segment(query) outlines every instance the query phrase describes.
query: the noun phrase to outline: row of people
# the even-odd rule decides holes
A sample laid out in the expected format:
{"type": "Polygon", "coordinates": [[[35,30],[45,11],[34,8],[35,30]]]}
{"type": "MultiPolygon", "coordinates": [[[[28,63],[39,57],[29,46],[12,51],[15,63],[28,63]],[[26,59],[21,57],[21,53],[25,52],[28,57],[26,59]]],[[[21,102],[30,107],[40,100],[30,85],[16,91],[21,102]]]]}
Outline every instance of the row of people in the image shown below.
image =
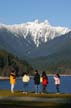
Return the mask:
{"type": "MultiPolygon", "coordinates": [[[[41,77],[40,75],[38,71],[39,70],[35,70],[35,73],[33,78],[35,87],[35,92],[36,94],[39,93],[40,82],[42,85],[42,93],[46,92],[48,90],[46,90],[48,83],[48,77],[45,71],[43,71],[41,77]]],[[[28,89],[28,85],[30,81],[30,77],[27,72],[25,72],[22,77],[22,80],[24,89],[23,93],[27,93],[28,89]]],[[[11,92],[14,93],[14,88],[16,81],[16,76],[14,71],[12,71],[10,75],[10,80],[11,88],[11,92]]],[[[53,77],[55,82],[57,93],[59,93],[60,80],[60,76],[57,72],[57,75],[56,73],[54,77],[53,77]]]]}

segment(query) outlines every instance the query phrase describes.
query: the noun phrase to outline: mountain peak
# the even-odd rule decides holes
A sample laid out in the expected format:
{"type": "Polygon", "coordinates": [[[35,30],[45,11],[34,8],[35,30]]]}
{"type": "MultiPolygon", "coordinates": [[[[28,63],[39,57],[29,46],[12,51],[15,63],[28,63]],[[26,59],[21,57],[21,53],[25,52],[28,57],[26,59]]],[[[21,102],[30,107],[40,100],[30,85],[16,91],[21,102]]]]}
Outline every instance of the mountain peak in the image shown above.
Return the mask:
{"type": "Polygon", "coordinates": [[[39,19],[37,19],[33,22],[36,23],[38,23],[36,24],[40,23],[39,19]]]}
{"type": "Polygon", "coordinates": [[[44,43],[48,41],[49,40],[53,39],[58,36],[62,35],[70,31],[71,31],[70,29],[65,27],[62,27],[58,26],[60,27],[55,27],[51,25],[50,24],[48,20],[46,20],[43,22],[42,22],[37,19],[35,21],[31,22],[29,22],[21,24],[10,25],[0,24],[0,29],[3,27],[7,29],[9,29],[7,30],[15,34],[15,36],[20,38],[20,36],[21,36],[26,39],[31,39],[26,41],[30,41],[29,42],[33,41],[37,47],[42,43],[44,43]]]}

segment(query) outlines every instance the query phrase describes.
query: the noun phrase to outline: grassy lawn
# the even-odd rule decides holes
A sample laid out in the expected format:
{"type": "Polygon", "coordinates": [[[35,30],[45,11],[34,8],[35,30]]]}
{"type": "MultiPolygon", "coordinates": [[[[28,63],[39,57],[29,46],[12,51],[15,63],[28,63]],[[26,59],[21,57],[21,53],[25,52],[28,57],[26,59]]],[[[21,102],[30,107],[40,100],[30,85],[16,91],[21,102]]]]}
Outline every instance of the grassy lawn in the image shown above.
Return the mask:
{"type": "Polygon", "coordinates": [[[71,98],[71,94],[61,94],[49,93],[39,94],[35,95],[37,94],[30,92],[27,93],[29,94],[23,94],[23,92],[21,91],[15,91],[13,94],[9,91],[11,90],[0,90],[0,96],[21,96],[21,97],[25,96],[29,96],[32,97],[30,96],[35,97],[35,96],[38,97],[43,97],[48,98],[46,97],[51,98],[71,98]]]}
{"type": "MultiPolygon", "coordinates": [[[[13,101],[9,100],[0,100],[0,105],[4,107],[2,108],[6,107],[4,108],[12,108],[10,107],[15,108],[36,108],[34,107],[41,108],[45,108],[43,107],[48,108],[71,108],[71,104],[69,103],[64,103],[50,102],[49,101],[45,102],[30,101],[20,101],[16,100],[16,101],[11,100],[13,101]]],[[[51,93],[41,94],[37,94],[37,95],[33,93],[29,92],[28,94],[24,94],[20,91],[14,91],[16,92],[12,94],[9,90],[0,90],[0,96],[5,97],[5,96],[10,97],[10,96],[15,97],[26,97],[24,96],[31,97],[35,97],[39,98],[37,97],[44,98],[49,98],[47,99],[52,98],[50,99],[55,98],[60,98],[71,99],[71,94],[57,94],[51,93]]]]}

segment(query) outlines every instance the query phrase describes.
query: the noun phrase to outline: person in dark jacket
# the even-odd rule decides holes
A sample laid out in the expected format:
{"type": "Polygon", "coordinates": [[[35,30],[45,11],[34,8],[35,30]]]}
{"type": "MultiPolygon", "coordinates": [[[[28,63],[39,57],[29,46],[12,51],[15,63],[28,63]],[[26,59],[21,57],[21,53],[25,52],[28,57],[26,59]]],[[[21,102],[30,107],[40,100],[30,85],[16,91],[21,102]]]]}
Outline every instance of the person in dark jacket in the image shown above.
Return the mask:
{"type": "Polygon", "coordinates": [[[39,75],[38,70],[35,70],[34,80],[35,88],[35,94],[39,93],[40,85],[40,73],[39,75]]]}

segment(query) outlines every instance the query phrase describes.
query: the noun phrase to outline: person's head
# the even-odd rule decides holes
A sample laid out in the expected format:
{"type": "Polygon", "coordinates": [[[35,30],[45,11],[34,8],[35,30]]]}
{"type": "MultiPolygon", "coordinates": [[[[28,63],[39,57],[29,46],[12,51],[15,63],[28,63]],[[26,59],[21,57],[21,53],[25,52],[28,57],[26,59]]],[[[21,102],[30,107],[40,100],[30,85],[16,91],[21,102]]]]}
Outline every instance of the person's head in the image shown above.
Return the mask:
{"type": "Polygon", "coordinates": [[[15,71],[13,70],[11,70],[11,73],[15,73],[15,71]]]}
{"type": "Polygon", "coordinates": [[[12,69],[10,75],[15,75],[15,71],[13,70],[12,69]]]}
{"type": "Polygon", "coordinates": [[[59,79],[60,77],[59,73],[56,73],[56,75],[59,79]]]}
{"type": "Polygon", "coordinates": [[[35,73],[38,73],[38,70],[35,70],[35,73]]]}
{"type": "Polygon", "coordinates": [[[42,76],[46,76],[46,72],[44,70],[42,73],[42,76]]]}
{"type": "Polygon", "coordinates": [[[36,71],[35,69],[34,74],[36,74],[34,75],[39,74],[37,69],[36,71]]]}
{"type": "Polygon", "coordinates": [[[27,72],[23,72],[22,76],[27,75],[29,73],[27,72]]]}

